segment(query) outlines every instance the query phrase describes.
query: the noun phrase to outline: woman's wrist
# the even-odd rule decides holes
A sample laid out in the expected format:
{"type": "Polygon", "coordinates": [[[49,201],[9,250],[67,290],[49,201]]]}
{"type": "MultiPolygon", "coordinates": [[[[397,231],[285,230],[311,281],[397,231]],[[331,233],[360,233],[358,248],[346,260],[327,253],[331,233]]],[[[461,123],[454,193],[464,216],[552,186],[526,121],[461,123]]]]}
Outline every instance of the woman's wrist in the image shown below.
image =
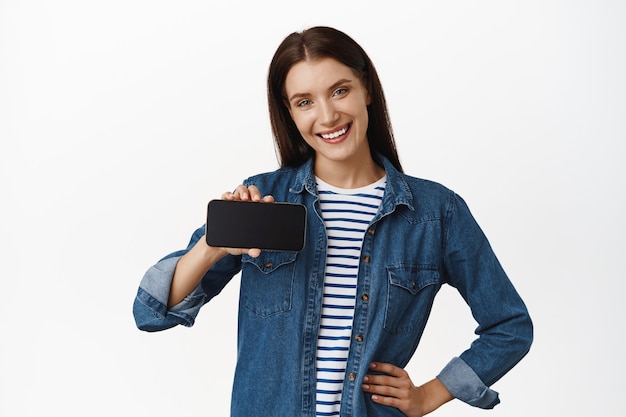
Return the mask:
{"type": "Polygon", "coordinates": [[[425,414],[431,413],[442,405],[450,401],[454,398],[442,382],[437,378],[434,379],[424,384],[420,388],[424,389],[425,401],[424,408],[425,414]]]}
{"type": "Polygon", "coordinates": [[[196,244],[192,249],[203,262],[211,266],[229,253],[225,248],[216,247],[208,245],[206,241],[204,235],[196,244]]]}

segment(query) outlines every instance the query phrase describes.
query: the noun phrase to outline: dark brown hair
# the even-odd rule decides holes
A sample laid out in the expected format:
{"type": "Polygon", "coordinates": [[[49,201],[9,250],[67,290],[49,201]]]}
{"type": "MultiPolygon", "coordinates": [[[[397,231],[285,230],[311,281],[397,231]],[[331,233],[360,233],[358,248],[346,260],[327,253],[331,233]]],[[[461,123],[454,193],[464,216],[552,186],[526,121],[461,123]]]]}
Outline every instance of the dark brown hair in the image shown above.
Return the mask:
{"type": "Polygon", "coordinates": [[[297,166],[314,156],[314,151],[303,139],[291,117],[286,103],[285,82],[289,70],[296,64],[307,59],[314,60],[324,58],[332,58],[352,69],[359,78],[369,93],[371,100],[368,110],[369,121],[367,135],[372,154],[379,153],[385,156],[398,170],[402,171],[396,148],[383,90],[374,65],[361,46],[346,34],[334,28],[317,26],[300,32],[295,32],[287,36],[278,47],[270,64],[268,76],[268,104],[272,129],[281,167],[297,166]]]}

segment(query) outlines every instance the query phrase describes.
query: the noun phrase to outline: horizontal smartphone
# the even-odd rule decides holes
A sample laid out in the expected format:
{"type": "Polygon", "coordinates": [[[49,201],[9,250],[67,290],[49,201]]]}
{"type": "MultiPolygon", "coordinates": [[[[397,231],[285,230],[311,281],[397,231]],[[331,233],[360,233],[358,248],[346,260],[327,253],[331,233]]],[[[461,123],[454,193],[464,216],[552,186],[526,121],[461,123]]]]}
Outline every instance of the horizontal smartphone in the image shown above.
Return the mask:
{"type": "Polygon", "coordinates": [[[306,223],[306,209],[304,205],[288,203],[274,203],[224,200],[212,200],[208,203],[206,229],[206,241],[208,245],[216,247],[245,248],[256,248],[268,250],[300,251],[304,246],[306,223]]]}

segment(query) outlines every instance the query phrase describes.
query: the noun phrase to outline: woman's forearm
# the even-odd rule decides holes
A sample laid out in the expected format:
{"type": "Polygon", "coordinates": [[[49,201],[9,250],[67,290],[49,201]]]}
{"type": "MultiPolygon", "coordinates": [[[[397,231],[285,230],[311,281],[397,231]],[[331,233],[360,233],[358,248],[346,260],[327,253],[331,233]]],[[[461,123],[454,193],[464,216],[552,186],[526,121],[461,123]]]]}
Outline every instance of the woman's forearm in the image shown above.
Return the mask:
{"type": "Polygon", "coordinates": [[[169,308],[179,303],[196,288],[208,270],[218,261],[228,253],[225,249],[212,247],[207,245],[203,236],[186,254],[182,256],[178,262],[172,279],[168,301],[168,308],[169,308]]]}

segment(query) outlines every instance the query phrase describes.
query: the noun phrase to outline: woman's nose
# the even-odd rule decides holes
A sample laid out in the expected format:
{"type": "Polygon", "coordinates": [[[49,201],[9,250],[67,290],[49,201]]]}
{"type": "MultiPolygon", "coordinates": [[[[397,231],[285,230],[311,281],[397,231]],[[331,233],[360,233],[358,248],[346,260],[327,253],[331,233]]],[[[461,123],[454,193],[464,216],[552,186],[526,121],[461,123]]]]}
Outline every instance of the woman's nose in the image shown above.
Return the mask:
{"type": "Polygon", "coordinates": [[[323,102],[320,107],[319,122],[324,125],[328,125],[331,126],[335,124],[338,119],[338,113],[333,103],[331,102],[323,102]]]}

